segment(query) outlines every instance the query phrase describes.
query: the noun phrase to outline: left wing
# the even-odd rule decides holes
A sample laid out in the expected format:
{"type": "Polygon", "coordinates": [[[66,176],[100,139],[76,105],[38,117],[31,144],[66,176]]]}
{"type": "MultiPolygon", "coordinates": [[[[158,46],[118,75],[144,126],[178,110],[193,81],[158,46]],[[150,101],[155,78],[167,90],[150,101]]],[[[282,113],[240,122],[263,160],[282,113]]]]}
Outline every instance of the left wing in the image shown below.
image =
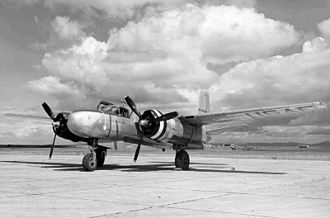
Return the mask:
{"type": "Polygon", "coordinates": [[[5,113],[4,116],[9,117],[17,118],[32,119],[50,120],[52,120],[47,116],[42,116],[30,114],[23,114],[9,113],[5,113]]]}
{"type": "Polygon", "coordinates": [[[248,120],[255,119],[257,120],[273,117],[289,116],[293,115],[297,115],[301,114],[305,112],[324,109],[327,107],[325,103],[319,102],[313,102],[309,103],[295,104],[290,105],[270,107],[259,108],[247,109],[225,112],[211,113],[180,117],[185,121],[192,124],[201,125],[206,125],[214,123],[241,122],[248,120]]]}

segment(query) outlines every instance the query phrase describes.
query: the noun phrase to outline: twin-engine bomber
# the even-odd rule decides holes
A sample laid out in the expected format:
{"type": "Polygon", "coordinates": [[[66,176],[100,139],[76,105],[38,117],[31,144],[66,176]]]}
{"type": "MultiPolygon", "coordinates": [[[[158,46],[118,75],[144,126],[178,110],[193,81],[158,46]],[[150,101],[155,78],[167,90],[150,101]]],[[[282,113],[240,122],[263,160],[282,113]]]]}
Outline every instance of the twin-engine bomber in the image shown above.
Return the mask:
{"type": "Polygon", "coordinates": [[[163,149],[171,148],[176,151],[175,160],[175,167],[184,170],[189,170],[190,159],[186,150],[193,149],[203,149],[205,144],[211,139],[213,135],[217,135],[223,132],[232,131],[238,128],[247,128],[252,121],[256,121],[289,116],[298,116],[310,111],[325,109],[326,105],[320,102],[305,103],[281,106],[250,109],[222,112],[210,113],[209,94],[206,90],[200,90],[196,114],[186,116],[182,115],[175,111],[167,113],[163,113],[156,109],[149,109],[141,113],[132,99],[128,96],[125,97],[125,103],[119,106],[106,101],[101,101],[97,106],[96,110],[81,110],[70,112],[61,112],[55,115],[49,106],[45,103],[42,104],[43,109],[53,121],[52,124],[54,133],[54,137],[49,156],[51,159],[55,143],[56,136],[76,142],[80,141],[85,142],[89,145],[90,152],[83,157],[82,164],[83,168],[88,171],[94,171],[96,168],[104,165],[108,147],[99,144],[99,142],[114,142],[121,141],[138,144],[134,156],[134,162],[138,159],[141,145],[151,146],[163,149]]]}

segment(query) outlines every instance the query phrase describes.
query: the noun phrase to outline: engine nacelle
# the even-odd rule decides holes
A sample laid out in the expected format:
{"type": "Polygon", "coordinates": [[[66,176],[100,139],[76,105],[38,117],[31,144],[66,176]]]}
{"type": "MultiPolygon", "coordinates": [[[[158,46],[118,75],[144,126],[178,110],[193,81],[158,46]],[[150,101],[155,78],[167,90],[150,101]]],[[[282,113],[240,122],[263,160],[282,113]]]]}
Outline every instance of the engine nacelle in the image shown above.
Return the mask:
{"type": "Polygon", "coordinates": [[[183,122],[179,119],[173,119],[168,121],[168,125],[169,127],[164,135],[164,141],[177,145],[185,147],[187,149],[199,149],[203,148],[202,142],[203,134],[202,127],[197,125],[193,125],[188,123],[183,122]]]}
{"type": "MultiPolygon", "coordinates": [[[[144,135],[152,139],[159,141],[172,143],[176,145],[185,146],[192,149],[196,148],[200,149],[202,147],[202,142],[203,134],[202,127],[197,125],[191,125],[193,124],[182,122],[179,118],[176,118],[165,121],[155,122],[150,122],[150,126],[146,129],[144,129],[144,135]]],[[[154,109],[152,110],[148,110],[143,113],[141,118],[148,120],[148,119],[152,120],[163,115],[160,111],[154,109]]],[[[142,131],[142,129],[139,130],[142,131]]]]}

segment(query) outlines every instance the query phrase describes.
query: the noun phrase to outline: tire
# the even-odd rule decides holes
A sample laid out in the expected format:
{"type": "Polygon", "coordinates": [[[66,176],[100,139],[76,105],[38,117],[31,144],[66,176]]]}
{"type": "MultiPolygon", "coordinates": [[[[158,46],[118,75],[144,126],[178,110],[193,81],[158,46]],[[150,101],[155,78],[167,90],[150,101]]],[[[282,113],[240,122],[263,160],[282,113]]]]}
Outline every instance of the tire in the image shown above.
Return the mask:
{"type": "Polygon", "coordinates": [[[93,163],[93,154],[91,153],[86,154],[83,158],[82,163],[83,168],[87,171],[94,171],[96,169],[97,165],[97,160],[96,158],[96,163],[93,163]]]}
{"type": "Polygon", "coordinates": [[[188,154],[185,150],[181,150],[177,152],[175,159],[175,167],[177,168],[181,168],[183,170],[189,170],[190,159],[188,154]]]}

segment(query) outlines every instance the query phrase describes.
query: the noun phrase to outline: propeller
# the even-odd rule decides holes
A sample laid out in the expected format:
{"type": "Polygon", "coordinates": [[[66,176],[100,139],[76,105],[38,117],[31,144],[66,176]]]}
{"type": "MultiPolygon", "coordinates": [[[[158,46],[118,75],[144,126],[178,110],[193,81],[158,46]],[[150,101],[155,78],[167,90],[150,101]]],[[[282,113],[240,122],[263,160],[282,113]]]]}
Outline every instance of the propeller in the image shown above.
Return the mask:
{"type": "Polygon", "coordinates": [[[175,112],[170,112],[165,114],[161,116],[156,118],[155,121],[156,122],[164,121],[172,119],[178,116],[178,112],[174,111],[175,112]]]}
{"type": "Polygon", "coordinates": [[[55,117],[54,114],[51,109],[45,101],[42,105],[43,108],[49,117],[54,121],[55,121],[55,117]]]}
{"type": "MultiPolygon", "coordinates": [[[[53,128],[55,124],[59,125],[56,122],[56,118],[54,114],[51,109],[45,101],[42,105],[43,108],[49,117],[54,121],[53,124],[53,128]]],[[[49,159],[51,159],[53,152],[55,144],[56,137],[56,133],[54,133],[53,143],[52,143],[49,155],[49,159]]]]}
{"type": "Polygon", "coordinates": [[[53,141],[49,155],[49,159],[51,159],[53,153],[54,145],[55,145],[56,133],[54,135],[53,141]]]}
{"type": "Polygon", "coordinates": [[[137,107],[133,100],[128,96],[125,97],[125,101],[126,101],[128,105],[135,114],[141,119],[142,117],[140,113],[137,109],[137,107]]]}
{"type": "Polygon", "coordinates": [[[174,111],[175,112],[170,112],[160,116],[152,120],[143,118],[136,105],[132,99],[128,96],[127,97],[126,95],[125,100],[130,108],[139,118],[138,125],[142,131],[141,134],[139,142],[135,152],[134,159],[134,163],[137,159],[140,151],[140,149],[143,139],[144,134],[145,136],[145,130],[149,127],[151,122],[155,122],[158,123],[162,121],[166,121],[174,118],[178,116],[178,112],[174,111]]]}
{"type": "Polygon", "coordinates": [[[143,140],[143,133],[142,133],[137,147],[135,153],[134,157],[134,161],[135,163],[137,159],[139,154],[141,145],[143,140]]]}

